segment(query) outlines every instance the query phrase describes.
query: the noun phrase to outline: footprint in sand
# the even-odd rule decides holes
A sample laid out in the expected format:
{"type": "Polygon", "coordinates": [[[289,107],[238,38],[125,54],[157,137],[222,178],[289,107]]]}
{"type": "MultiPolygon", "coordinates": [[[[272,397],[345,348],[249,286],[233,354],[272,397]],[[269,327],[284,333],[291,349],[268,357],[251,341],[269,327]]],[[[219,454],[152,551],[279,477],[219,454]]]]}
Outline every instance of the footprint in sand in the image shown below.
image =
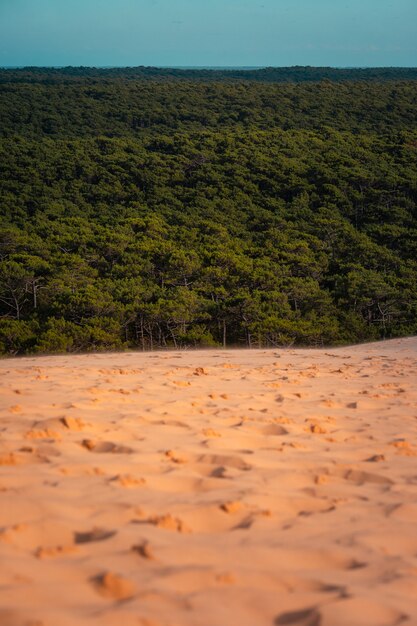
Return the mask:
{"type": "Polygon", "coordinates": [[[409,442],[405,440],[401,439],[402,440],[395,440],[389,444],[396,448],[398,455],[413,457],[417,456],[417,448],[413,448],[409,442]]]}
{"type": "Polygon", "coordinates": [[[352,469],[338,471],[337,474],[346,480],[352,481],[358,485],[362,485],[368,483],[378,484],[387,486],[395,484],[391,479],[385,476],[368,472],[352,469]]]}
{"type": "Polygon", "coordinates": [[[283,442],[283,444],[281,444],[285,447],[288,447],[292,449],[299,450],[307,450],[307,446],[302,443],[295,441],[292,441],[288,442],[283,442]]]}
{"type": "Polygon", "coordinates": [[[19,405],[13,405],[9,407],[9,412],[13,414],[17,414],[22,412],[22,407],[19,405]]]}
{"type": "Polygon", "coordinates": [[[279,615],[274,621],[274,626],[320,626],[321,622],[321,616],[319,611],[315,607],[296,611],[286,612],[279,615]]]}
{"type": "Polygon", "coordinates": [[[228,467],[240,470],[245,471],[252,469],[251,465],[239,457],[232,456],[227,455],[207,454],[203,454],[198,457],[197,462],[204,463],[212,465],[220,466],[224,468],[228,468],[228,467]]]}
{"type": "Polygon", "coordinates": [[[223,436],[219,432],[211,428],[207,428],[202,430],[202,434],[206,437],[213,438],[217,438],[223,436]]]}
{"type": "Polygon", "coordinates": [[[102,468],[82,465],[73,465],[69,467],[65,466],[60,467],[58,471],[65,476],[105,476],[106,472],[102,468]]]}
{"type": "Polygon", "coordinates": [[[341,408],[342,406],[341,404],[333,400],[327,399],[325,399],[320,401],[320,405],[327,408],[341,408]]]}
{"type": "Polygon", "coordinates": [[[166,450],[164,454],[166,458],[167,458],[172,462],[178,464],[185,464],[188,462],[188,458],[182,454],[177,452],[173,450],[166,450]]]}
{"type": "Polygon", "coordinates": [[[111,538],[117,534],[117,531],[112,530],[108,530],[96,527],[91,530],[79,532],[74,532],[74,540],[76,544],[80,544],[103,541],[111,538]]]}
{"type": "Polygon", "coordinates": [[[0,531],[0,540],[1,542],[13,545],[25,545],[25,539],[28,534],[31,535],[31,530],[30,526],[26,524],[21,523],[19,524],[15,524],[11,526],[2,528],[0,531]]]}
{"type": "Polygon", "coordinates": [[[402,503],[390,508],[388,512],[389,516],[402,521],[408,522],[417,523],[417,503],[402,503]]]}
{"type": "Polygon", "coordinates": [[[260,433],[266,436],[281,436],[286,435],[288,434],[288,430],[278,424],[271,423],[261,429],[260,428],[260,433]]]}
{"type": "MultiPolygon", "coordinates": [[[[172,419],[166,420],[168,419],[163,419],[159,420],[148,422],[149,423],[156,426],[164,426],[174,428],[179,428],[184,429],[191,430],[191,427],[187,424],[178,420],[172,419]]],[[[165,415],[169,414],[166,412],[164,412],[164,416],[165,415]]]]}
{"type": "Polygon", "coordinates": [[[386,460],[385,456],[382,454],[376,454],[364,460],[367,462],[382,462],[386,460]]]}
{"type": "Polygon", "coordinates": [[[68,417],[66,416],[60,419],[62,423],[68,430],[73,431],[80,431],[87,427],[88,425],[80,418],[68,417]]]}
{"type": "Polygon", "coordinates": [[[309,426],[304,430],[309,431],[314,434],[326,434],[327,430],[316,421],[310,420],[306,420],[311,422],[309,426]]]}
{"type": "Polygon", "coordinates": [[[140,543],[133,545],[130,550],[136,554],[147,560],[155,560],[155,557],[153,552],[148,541],[144,541],[140,543]]]}
{"type": "MultiPolygon", "coordinates": [[[[209,393],[208,396],[211,400],[216,400],[221,397],[224,399],[227,399],[227,395],[225,394],[220,395],[213,393],[209,393]]],[[[216,405],[211,403],[211,404],[207,406],[216,406],[216,405]]]]}
{"type": "Polygon", "coordinates": [[[20,449],[20,453],[14,452],[9,452],[0,454],[0,466],[13,466],[29,464],[40,463],[47,463],[47,458],[36,453],[34,449],[30,447],[25,447],[20,449]]]}
{"type": "Polygon", "coordinates": [[[13,452],[8,452],[10,453],[6,453],[0,454],[0,466],[13,466],[18,465],[21,463],[22,455],[17,455],[17,454],[13,452]]]}
{"type": "Polygon", "coordinates": [[[198,367],[194,370],[193,375],[198,376],[208,375],[207,374],[209,373],[202,367],[198,367]]]}
{"type": "Polygon", "coordinates": [[[125,601],[133,598],[136,592],[135,586],[133,582],[117,574],[110,572],[105,572],[91,579],[91,581],[97,592],[102,596],[109,599],[119,601],[125,601]]]}
{"type": "Polygon", "coordinates": [[[25,523],[14,524],[3,528],[0,532],[0,542],[13,546],[22,550],[28,550],[38,558],[42,558],[45,556],[60,556],[75,550],[72,531],[64,525],[55,520],[45,520],[25,523]]]}
{"type": "Polygon", "coordinates": [[[385,605],[383,601],[376,601],[362,597],[350,596],[352,597],[342,598],[322,606],[320,610],[324,626],[325,624],[341,626],[381,626],[398,626],[403,623],[411,624],[406,615],[400,612],[395,609],[385,605]]]}
{"type": "Polygon", "coordinates": [[[230,501],[222,504],[218,507],[227,514],[234,514],[242,510],[243,505],[241,502],[237,501],[230,501]]]}
{"type": "Polygon", "coordinates": [[[123,388],[117,388],[119,389],[114,388],[107,391],[110,393],[115,393],[123,395],[130,395],[131,392],[130,391],[123,388]]]}
{"type": "Polygon", "coordinates": [[[316,475],[315,475],[313,480],[316,485],[323,485],[329,483],[330,479],[329,475],[325,474],[318,474],[316,475]]]}
{"type": "Polygon", "coordinates": [[[57,558],[71,554],[77,551],[76,547],[72,545],[66,546],[59,545],[55,547],[39,547],[35,550],[34,555],[36,558],[41,560],[51,558],[57,558]]]}
{"type": "Polygon", "coordinates": [[[181,519],[175,517],[168,513],[169,514],[163,515],[152,516],[142,520],[137,521],[134,523],[145,523],[153,525],[161,529],[178,532],[179,533],[190,533],[191,531],[181,519]]]}
{"type": "Polygon", "coordinates": [[[110,483],[125,488],[136,488],[144,486],[146,484],[146,480],[143,478],[136,478],[128,474],[121,474],[111,478],[110,483]]]}
{"type": "Polygon", "coordinates": [[[133,453],[133,449],[123,445],[119,445],[111,442],[97,442],[93,440],[86,439],[81,442],[82,446],[91,452],[98,453],[128,454],[133,453]]]}
{"type": "Polygon", "coordinates": [[[45,429],[34,429],[27,432],[24,436],[25,439],[41,439],[60,440],[62,435],[58,432],[48,428],[45,429]]]}

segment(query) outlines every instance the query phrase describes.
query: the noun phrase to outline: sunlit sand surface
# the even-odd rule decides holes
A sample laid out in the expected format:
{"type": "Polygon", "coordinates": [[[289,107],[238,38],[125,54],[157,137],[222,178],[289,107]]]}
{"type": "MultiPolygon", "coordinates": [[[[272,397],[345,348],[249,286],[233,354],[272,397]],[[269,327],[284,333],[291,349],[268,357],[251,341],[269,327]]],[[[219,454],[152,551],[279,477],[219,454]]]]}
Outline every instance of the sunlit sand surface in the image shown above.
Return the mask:
{"type": "Polygon", "coordinates": [[[318,350],[289,349],[108,354],[13,359],[0,361],[0,626],[238,626],[388,626],[417,624],[417,339],[406,339],[355,347],[318,350]]]}

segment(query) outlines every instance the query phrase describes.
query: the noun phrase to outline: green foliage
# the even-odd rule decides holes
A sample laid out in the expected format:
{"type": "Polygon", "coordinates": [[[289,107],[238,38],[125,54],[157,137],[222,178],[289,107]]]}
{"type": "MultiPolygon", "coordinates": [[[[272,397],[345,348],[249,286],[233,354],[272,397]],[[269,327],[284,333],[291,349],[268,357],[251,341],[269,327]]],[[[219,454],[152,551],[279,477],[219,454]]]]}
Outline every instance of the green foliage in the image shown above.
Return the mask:
{"type": "Polygon", "coordinates": [[[35,349],[36,352],[47,353],[74,352],[82,352],[112,350],[120,350],[127,347],[120,337],[120,325],[114,320],[99,318],[90,318],[88,321],[83,319],[79,325],[62,318],[57,319],[52,317],[47,320],[44,332],[41,333],[35,349]]]}
{"type": "Polygon", "coordinates": [[[31,351],[36,344],[38,326],[35,321],[28,322],[9,318],[0,319],[0,353],[14,355],[26,351],[31,351]]]}
{"type": "MultiPolygon", "coordinates": [[[[234,129],[246,130],[280,128],[284,130],[320,130],[333,129],[357,133],[396,133],[415,128],[417,109],[415,94],[416,68],[400,71],[394,68],[384,76],[381,68],[381,77],[377,77],[378,71],[351,71],[350,82],[325,80],[323,74],[312,72],[306,81],[294,82],[288,73],[288,80],[267,80],[267,71],[236,75],[234,80],[228,72],[224,80],[215,80],[215,74],[209,74],[208,80],[192,79],[193,73],[185,73],[180,81],[176,76],[136,78],[127,71],[111,78],[106,70],[99,71],[97,78],[93,80],[81,71],[69,78],[65,70],[49,71],[0,70],[0,136],[57,139],[100,137],[98,153],[111,165],[112,174],[123,173],[128,160],[108,158],[109,138],[150,138],[149,150],[162,156],[175,156],[178,151],[178,142],[171,133],[207,132],[208,137],[212,132],[222,133],[234,129]]],[[[93,181],[102,174],[101,183],[105,186],[106,174],[94,165],[87,167],[85,163],[75,163],[69,158],[64,165],[65,170],[72,169],[74,180],[70,185],[76,187],[78,176],[83,175],[93,181]]],[[[182,162],[187,176],[205,169],[199,153],[190,146],[188,161],[182,162]]],[[[26,161],[28,176],[36,171],[35,161],[26,161]]],[[[365,161],[357,169],[356,181],[367,170],[365,161]]],[[[255,158],[254,164],[262,175],[262,161],[255,158]]],[[[131,152],[140,158],[140,145],[131,152]]],[[[270,185],[268,178],[262,177],[263,182],[270,185]]],[[[139,170],[138,179],[145,182],[139,170]]],[[[332,70],[337,74],[346,70],[332,70]]],[[[224,138],[225,148],[229,139],[224,138]]],[[[336,149],[333,154],[339,160],[336,149]]]]}
{"type": "MultiPolygon", "coordinates": [[[[8,354],[224,345],[269,346],[300,344],[323,345],[387,338],[417,333],[417,115],[416,82],[382,72],[355,77],[366,81],[274,84],[271,69],[245,83],[232,76],[216,77],[171,75],[163,79],[156,72],[67,70],[0,72],[3,84],[0,96],[0,215],[0,352],[8,354]]],[[[291,75],[307,81],[318,74],[301,67],[291,75]]]]}

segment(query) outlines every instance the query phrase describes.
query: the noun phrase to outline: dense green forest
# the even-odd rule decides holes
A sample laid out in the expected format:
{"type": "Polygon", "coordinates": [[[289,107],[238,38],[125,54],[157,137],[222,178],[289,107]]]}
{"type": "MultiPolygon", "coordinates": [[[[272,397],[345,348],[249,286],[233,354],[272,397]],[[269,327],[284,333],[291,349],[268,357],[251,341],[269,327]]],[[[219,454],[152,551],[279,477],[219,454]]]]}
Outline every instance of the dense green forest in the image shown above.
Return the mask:
{"type": "Polygon", "coordinates": [[[117,67],[102,68],[86,67],[69,67],[60,68],[24,67],[0,70],[0,82],[36,82],[43,81],[49,84],[56,81],[61,82],[86,78],[97,79],[101,82],[107,78],[113,79],[119,77],[123,80],[137,79],[172,78],[183,80],[224,81],[230,81],[289,82],[300,82],[329,80],[333,81],[360,80],[417,80],[417,68],[405,67],[353,68],[317,67],[307,66],[246,68],[219,68],[215,69],[203,68],[183,68],[149,67],[144,66],[123,68],[117,67]]]}
{"type": "Polygon", "coordinates": [[[7,354],[118,349],[228,345],[259,346],[342,344],[417,333],[417,72],[413,69],[344,70],[297,68],[212,72],[137,68],[100,70],[85,68],[0,70],[0,351],[7,354]]]}

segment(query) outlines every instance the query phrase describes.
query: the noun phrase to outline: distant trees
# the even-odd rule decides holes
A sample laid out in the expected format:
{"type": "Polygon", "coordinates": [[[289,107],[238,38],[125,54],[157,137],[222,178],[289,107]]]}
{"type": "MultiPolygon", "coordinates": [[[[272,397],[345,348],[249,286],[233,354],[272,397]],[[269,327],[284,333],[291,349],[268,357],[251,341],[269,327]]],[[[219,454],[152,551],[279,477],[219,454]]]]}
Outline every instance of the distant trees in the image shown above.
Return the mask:
{"type": "MultiPolygon", "coordinates": [[[[192,80],[192,73],[185,74],[181,79],[169,74],[161,80],[151,73],[147,78],[136,78],[127,71],[112,78],[103,70],[94,81],[80,70],[70,78],[66,72],[48,72],[0,70],[0,137],[12,137],[78,139],[82,137],[102,137],[101,151],[105,152],[105,139],[152,137],[153,150],[162,154],[175,154],[176,144],[171,133],[208,132],[223,132],[229,129],[264,129],[350,131],[353,135],[366,132],[392,134],[415,130],[417,111],[415,96],[416,68],[408,68],[403,72],[394,68],[381,81],[372,73],[353,71],[349,82],[331,82],[312,72],[309,79],[297,83],[267,78],[267,71],[257,73],[255,80],[242,74],[230,81],[230,73],[222,80],[192,80]]],[[[186,167],[200,157],[194,153],[186,167]]],[[[357,166],[364,171],[363,164],[357,166]]]]}
{"type": "Polygon", "coordinates": [[[0,75],[3,84],[0,96],[0,215],[0,352],[7,354],[220,345],[272,346],[296,344],[325,345],[417,333],[417,169],[416,82],[410,81],[284,85],[230,81],[178,80],[178,76],[156,80],[120,72],[101,75],[73,69],[48,74],[37,70],[0,75]]]}

